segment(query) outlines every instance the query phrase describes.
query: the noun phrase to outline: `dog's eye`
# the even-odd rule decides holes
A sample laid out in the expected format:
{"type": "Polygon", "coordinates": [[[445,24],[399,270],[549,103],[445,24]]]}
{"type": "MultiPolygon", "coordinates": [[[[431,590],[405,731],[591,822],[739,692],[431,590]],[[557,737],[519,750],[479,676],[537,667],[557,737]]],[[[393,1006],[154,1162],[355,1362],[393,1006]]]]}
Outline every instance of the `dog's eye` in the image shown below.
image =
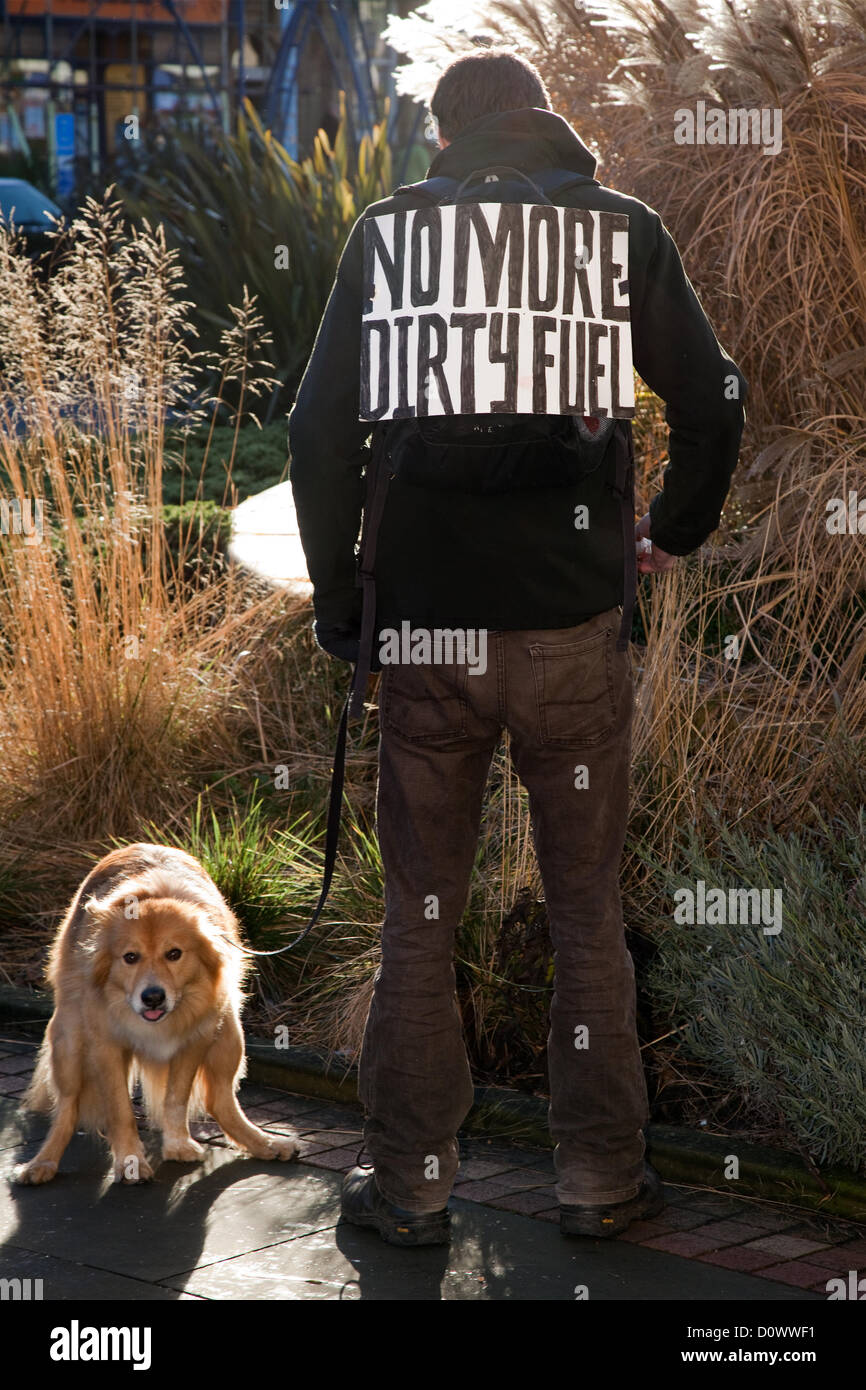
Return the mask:
{"type": "Polygon", "coordinates": [[[136,963],[139,959],[139,954],[131,951],[125,953],[123,957],[124,962],[130,965],[136,963]]]}
{"type": "Polygon", "coordinates": [[[167,961],[176,961],[182,956],[182,951],[178,948],[173,948],[164,954],[167,961]]]}

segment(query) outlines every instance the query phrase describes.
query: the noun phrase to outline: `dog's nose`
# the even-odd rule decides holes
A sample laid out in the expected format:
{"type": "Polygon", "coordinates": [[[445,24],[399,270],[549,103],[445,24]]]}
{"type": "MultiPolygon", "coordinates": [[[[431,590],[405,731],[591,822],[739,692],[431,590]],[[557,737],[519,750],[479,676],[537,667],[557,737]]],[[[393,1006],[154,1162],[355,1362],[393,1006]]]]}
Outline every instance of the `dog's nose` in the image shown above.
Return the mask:
{"type": "Polygon", "coordinates": [[[151,1009],[155,1009],[161,1007],[164,1003],[166,998],[164,989],[156,986],[152,986],[143,990],[141,994],[141,999],[146,1008],[151,1009]]]}

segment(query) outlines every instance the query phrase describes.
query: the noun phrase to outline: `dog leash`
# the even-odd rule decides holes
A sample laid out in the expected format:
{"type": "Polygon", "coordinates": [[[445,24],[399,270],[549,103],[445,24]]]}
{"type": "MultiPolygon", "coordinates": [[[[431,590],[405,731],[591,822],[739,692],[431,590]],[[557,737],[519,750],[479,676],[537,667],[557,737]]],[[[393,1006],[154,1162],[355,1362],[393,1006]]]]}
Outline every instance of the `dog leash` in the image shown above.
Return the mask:
{"type": "Polygon", "coordinates": [[[315,909],[305,929],[295,940],[280,948],[268,951],[256,950],[232,943],[242,954],[252,957],[278,956],[292,950],[304,940],[315,925],[325,905],[335,867],[342,808],[348,720],[362,715],[365,694],[373,663],[372,657],[376,610],[376,597],[374,567],[378,532],[384,509],[390,476],[382,438],[374,440],[367,472],[367,500],[364,509],[359,551],[359,564],[356,582],[363,589],[361,626],[358,655],[340,721],[334,757],[327,821],[322,889],[315,909]]]}
{"type": "Polygon", "coordinates": [[[345,701],[340,721],[335,752],[326,828],[323,881],[318,902],[306,927],[293,941],[282,947],[271,950],[257,950],[240,945],[226,936],[222,937],[245,956],[256,957],[278,956],[294,949],[306,938],[317,922],[327,899],[335,866],[341,817],[348,721],[354,686],[354,682],[345,701]]]}

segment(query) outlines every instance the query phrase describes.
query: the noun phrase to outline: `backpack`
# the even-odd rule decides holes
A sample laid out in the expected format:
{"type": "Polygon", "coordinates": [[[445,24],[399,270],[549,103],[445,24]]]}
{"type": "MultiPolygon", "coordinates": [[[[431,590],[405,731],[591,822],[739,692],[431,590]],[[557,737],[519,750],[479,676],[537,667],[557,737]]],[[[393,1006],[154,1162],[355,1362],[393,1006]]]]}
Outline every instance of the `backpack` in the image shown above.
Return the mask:
{"type": "MultiPolygon", "coordinates": [[[[636,563],[634,546],[633,445],[630,419],[622,419],[527,413],[420,415],[373,422],[357,580],[364,592],[359,653],[350,692],[350,715],[361,716],[369,673],[374,668],[376,543],[390,478],[425,488],[484,494],[573,485],[598,470],[608,458],[612,440],[615,475],[611,490],[621,499],[625,564],[623,616],[617,646],[622,651],[628,647],[636,589],[636,563]]],[[[528,175],[510,167],[497,165],[475,171],[461,181],[441,175],[395,191],[420,196],[428,205],[445,206],[467,202],[556,205],[552,196],[578,184],[597,184],[596,180],[564,169],[550,169],[528,175]]]]}

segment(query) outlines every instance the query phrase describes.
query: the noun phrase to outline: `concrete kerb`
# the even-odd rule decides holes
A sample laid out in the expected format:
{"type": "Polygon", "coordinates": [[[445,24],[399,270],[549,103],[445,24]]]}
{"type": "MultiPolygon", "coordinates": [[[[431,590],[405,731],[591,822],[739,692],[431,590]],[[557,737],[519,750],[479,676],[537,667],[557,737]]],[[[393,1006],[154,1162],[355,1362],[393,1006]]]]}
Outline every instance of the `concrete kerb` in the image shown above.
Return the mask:
{"type": "MultiPolygon", "coordinates": [[[[728,1196],[746,1195],[782,1202],[828,1216],[866,1222],[866,1178],[840,1167],[813,1171],[800,1157],[781,1150],[741,1142],[737,1137],[700,1134],[684,1127],[651,1124],[647,1134],[647,1156],[667,1182],[705,1187],[728,1196]],[[732,1155],[739,1161],[739,1177],[735,1180],[724,1177],[732,1155]]],[[[261,1085],[320,1099],[358,1105],[357,1069],[306,1047],[280,1048],[270,1041],[247,1037],[247,1078],[261,1085]]],[[[475,1103],[464,1125],[465,1132],[480,1137],[491,1136],[550,1148],[546,1100],[498,1087],[475,1087],[475,1103]]],[[[26,1022],[45,1023],[52,1013],[51,996],[3,985],[0,989],[0,1023],[26,1022]]]]}

